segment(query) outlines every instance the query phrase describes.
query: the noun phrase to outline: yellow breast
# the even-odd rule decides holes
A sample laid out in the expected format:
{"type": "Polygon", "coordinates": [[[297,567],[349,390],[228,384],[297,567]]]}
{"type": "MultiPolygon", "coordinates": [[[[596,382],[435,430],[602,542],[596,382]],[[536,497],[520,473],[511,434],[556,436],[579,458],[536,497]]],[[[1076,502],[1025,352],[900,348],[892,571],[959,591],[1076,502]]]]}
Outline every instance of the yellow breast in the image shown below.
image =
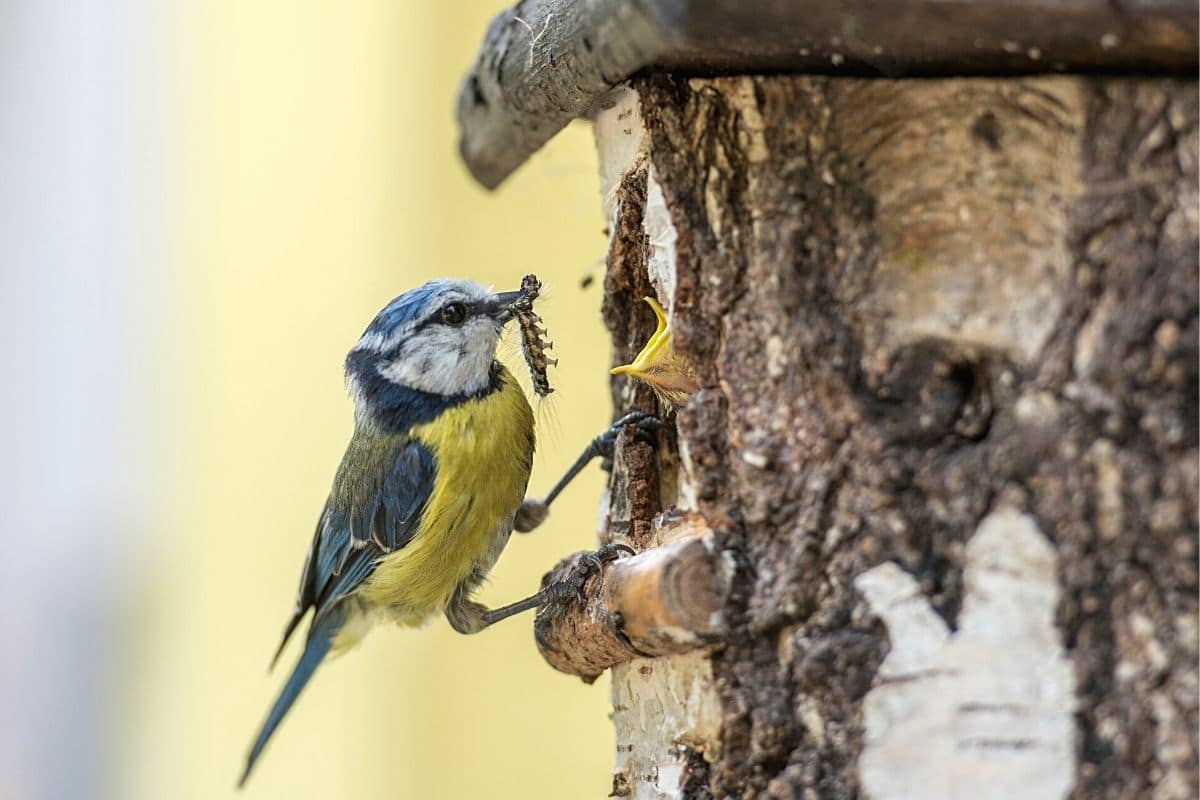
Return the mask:
{"type": "Polygon", "coordinates": [[[419,624],[442,609],[455,587],[476,568],[489,569],[497,536],[506,537],[511,529],[513,515],[523,499],[531,469],[534,444],[533,414],[523,392],[509,370],[500,368],[500,390],[455,406],[430,423],[413,428],[410,434],[428,447],[437,460],[437,475],[423,518],[411,543],[381,560],[358,594],[367,606],[388,608],[389,615],[402,624],[419,624]]]}

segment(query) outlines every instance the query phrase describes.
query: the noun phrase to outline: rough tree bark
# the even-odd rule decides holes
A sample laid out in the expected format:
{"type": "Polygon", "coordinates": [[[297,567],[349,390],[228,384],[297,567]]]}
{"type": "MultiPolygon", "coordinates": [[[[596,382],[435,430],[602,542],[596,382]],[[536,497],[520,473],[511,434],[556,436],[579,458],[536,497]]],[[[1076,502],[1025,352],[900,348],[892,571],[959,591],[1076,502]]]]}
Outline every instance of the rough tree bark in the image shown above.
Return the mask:
{"type": "MultiPolygon", "coordinates": [[[[1194,81],[1076,77],[895,81],[789,76],[685,79],[662,75],[638,78],[595,113],[610,238],[604,307],[618,363],[628,362],[654,328],[641,296],[653,293],[668,310],[676,349],[690,359],[703,383],[655,448],[625,436],[619,444],[601,537],[647,549],[661,544],[681,516],[704,528],[728,569],[719,647],[620,663],[612,669],[617,761],[612,793],[632,797],[856,797],[1189,798],[1197,795],[1197,284],[1197,101],[1194,81]]],[[[657,408],[649,390],[622,377],[613,383],[616,411],[657,408]]]]}

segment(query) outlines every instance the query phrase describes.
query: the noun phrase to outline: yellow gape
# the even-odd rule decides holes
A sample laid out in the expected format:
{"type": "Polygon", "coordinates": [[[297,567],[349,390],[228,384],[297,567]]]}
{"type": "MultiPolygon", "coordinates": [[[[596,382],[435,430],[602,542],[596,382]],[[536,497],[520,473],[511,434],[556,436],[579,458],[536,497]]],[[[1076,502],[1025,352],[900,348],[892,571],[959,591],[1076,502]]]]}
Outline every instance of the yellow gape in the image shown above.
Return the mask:
{"type": "Polygon", "coordinates": [[[676,409],[685,404],[689,396],[699,388],[699,384],[689,363],[673,349],[666,313],[654,297],[644,297],[656,315],[658,327],[631,364],[619,366],[611,370],[611,374],[618,375],[627,374],[645,383],[652,388],[664,403],[676,409]]]}

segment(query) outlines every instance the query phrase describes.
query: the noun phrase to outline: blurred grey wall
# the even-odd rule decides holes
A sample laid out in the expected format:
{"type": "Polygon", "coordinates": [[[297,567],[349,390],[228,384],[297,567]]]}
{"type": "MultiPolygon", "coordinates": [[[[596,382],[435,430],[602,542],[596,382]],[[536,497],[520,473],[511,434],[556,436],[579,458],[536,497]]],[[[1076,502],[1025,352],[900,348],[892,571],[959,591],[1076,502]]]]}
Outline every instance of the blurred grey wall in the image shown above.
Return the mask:
{"type": "Polygon", "coordinates": [[[108,792],[112,721],[121,715],[121,701],[112,690],[132,609],[122,590],[136,575],[152,537],[144,535],[154,492],[150,428],[155,424],[155,328],[153,256],[163,244],[155,239],[155,132],[149,126],[154,83],[145,70],[154,60],[145,10],[138,2],[90,0],[3,0],[0,4],[0,344],[0,666],[0,798],[27,799],[100,797],[108,792]]]}

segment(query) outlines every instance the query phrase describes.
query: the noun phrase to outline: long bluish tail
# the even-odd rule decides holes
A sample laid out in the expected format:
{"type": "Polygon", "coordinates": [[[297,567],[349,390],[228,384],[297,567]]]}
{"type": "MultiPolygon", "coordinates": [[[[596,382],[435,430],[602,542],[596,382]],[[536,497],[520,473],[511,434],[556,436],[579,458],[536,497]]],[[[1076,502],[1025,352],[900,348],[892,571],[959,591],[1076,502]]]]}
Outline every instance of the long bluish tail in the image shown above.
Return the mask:
{"type": "Polygon", "coordinates": [[[311,631],[303,653],[270,711],[248,755],[245,767],[238,783],[239,787],[243,786],[268,741],[330,649],[334,637],[342,625],[342,615],[336,608],[311,631]]]}

